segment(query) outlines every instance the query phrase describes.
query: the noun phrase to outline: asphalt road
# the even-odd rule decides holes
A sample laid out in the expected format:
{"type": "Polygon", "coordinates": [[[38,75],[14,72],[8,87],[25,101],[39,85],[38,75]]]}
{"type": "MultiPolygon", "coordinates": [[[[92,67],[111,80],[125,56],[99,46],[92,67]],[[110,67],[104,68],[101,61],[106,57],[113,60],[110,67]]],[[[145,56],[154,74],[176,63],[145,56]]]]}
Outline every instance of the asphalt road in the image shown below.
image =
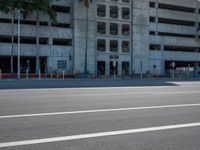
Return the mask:
{"type": "Polygon", "coordinates": [[[157,86],[148,86],[132,87],[128,86],[118,87],[60,88],[26,89],[8,89],[0,90],[0,150],[200,150],[200,82],[176,82],[170,81],[167,85],[157,86]]]}

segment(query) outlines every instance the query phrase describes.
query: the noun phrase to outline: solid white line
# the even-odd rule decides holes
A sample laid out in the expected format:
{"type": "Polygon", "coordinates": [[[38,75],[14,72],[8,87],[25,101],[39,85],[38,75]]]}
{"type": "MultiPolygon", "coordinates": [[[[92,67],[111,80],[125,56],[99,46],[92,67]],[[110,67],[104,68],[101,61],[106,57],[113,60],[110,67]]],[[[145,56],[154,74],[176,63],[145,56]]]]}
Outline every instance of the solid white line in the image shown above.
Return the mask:
{"type": "MultiPolygon", "coordinates": [[[[120,87],[120,86],[118,87],[79,87],[75,88],[77,87],[71,88],[72,87],[66,88],[40,88],[34,89],[36,88],[30,89],[1,89],[0,92],[4,92],[19,91],[19,92],[22,91],[54,91],[69,90],[108,90],[123,89],[141,89],[146,88],[144,89],[148,88],[146,89],[153,88],[167,88],[172,86],[132,86],[128,87],[130,86],[122,87],[124,86],[120,87]]],[[[173,85],[172,87],[174,87],[173,85]]]]}
{"type": "Polygon", "coordinates": [[[120,135],[130,134],[148,132],[157,131],[174,129],[194,127],[200,127],[200,122],[196,122],[198,123],[181,124],[164,126],[153,127],[136,129],[124,130],[115,131],[107,132],[93,133],[89,134],[75,135],[70,136],[56,137],[41,139],[28,140],[11,142],[1,143],[0,144],[0,148],[13,147],[18,146],[29,145],[38,144],[55,142],[66,141],[82,139],[94,138],[101,137],[113,136],[120,135]]]}
{"type": "Polygon", "coordinates": [[[46,116],[60,115],[77,114],[95,113],[106,112],[110,112],[123,111],[138,110],[153,109],[170,108],[186,107],[199,106],[200,106],[200,103],[195,103],[197,104],[187,104],[171,105],[167,105],[155,106],[139,107],[134,107],[122,108],[106,109],[89,110],[78,111],[62,112],[45,113],[29,114],[12,115],[4,116],[0,116],[0,119],[16,118],[29,117],[46,116]]]}
{"type": "Polygon", "coordinates": [[[180,94],[200,94],[200,91],[184,91],[180,92],[156,92],[152,94],[159,95],[167,95],[180,94]]]}

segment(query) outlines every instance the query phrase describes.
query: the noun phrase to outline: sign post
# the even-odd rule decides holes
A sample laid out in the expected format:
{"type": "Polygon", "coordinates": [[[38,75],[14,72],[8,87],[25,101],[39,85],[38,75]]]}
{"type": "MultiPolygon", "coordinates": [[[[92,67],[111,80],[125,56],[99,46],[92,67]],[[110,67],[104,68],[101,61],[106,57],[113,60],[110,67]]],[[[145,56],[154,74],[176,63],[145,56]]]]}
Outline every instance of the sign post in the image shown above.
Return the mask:
{"type": "Polygon", "coordinates": [[[2,70],[0,68],[0,79],[2,79],[2,70]]]}
{"type": "Polygon", "coordinates": [[[114,71],[114,81],[116,78],[116,69],[115,71],[116,67],[116,61],[117,60],[113,59],[113,63],[114,71]]]}
{"type": "Polygon", "coordinates": [[[173,72],[172,70],[172,76],[174,80],[175,77],[175,62],[172,62],[172,68],[173,72]]]}

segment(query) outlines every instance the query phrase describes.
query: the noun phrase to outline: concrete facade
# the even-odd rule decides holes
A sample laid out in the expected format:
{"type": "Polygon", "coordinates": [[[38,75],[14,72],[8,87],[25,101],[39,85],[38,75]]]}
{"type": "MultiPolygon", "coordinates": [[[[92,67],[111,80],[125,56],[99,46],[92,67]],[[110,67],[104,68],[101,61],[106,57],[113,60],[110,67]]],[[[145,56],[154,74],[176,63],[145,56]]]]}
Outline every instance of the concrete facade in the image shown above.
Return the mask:
{"type": "MultiPolygon", "coordinates": [[[[149,72],[164,75],[166,70],[170,69],[172,62],[175,62],[177,67],[199,66],[200,58],[200,45],[199,34],[196,30],[198,21],[200,20],[200,3],[196,0],[107,0],[95,0],[90,4],[89,8],[85,7],[83,2],[76,0],[63,0],[51,3],[57,8],[57,15],[59,26],[51,26],[48,17],[41,13],[40,17],[41,25],[39,29],[41,38],[48,38],[48,43],[40,45],[40,56],[46,59],[46,69],[50,72],[62,69],[69,73],[83,73],[85,68],[85,59],[87,62],[87,69],[89,73],[108,76],[115,74],[120,76],[125,74],[129,75],[133,72],[137,74],[149,72]],[[58,61],[67,63],[59,68],[58,61]],[[61,44],[55,40],[65,40],[64,44],[61,44]],[[64,12],[58,9],[70,9],[70,11],[64,12]],[[70,40],[67,43],[71,40],[71,44],[66,44],[66,40],[70,40]],[[87,58],[85,58],[85,52],[87,48],[87,58]],[[43,21],[48,25],[42,25],[43,21]]],[[[1,12],[0,17],[1,20],[0,25],[0,55],[2,57],[11,56],[11,44],[3,38],[11,35],[11,22],[4,20],[11,18],[11,14],[5,14],[1,12]]],[[[21,44],[21,56],[28,57],[35,57],[36,53],[35,44],[25,42],[21,44]]],[[[35,25],[21,23],[21,36],[26,37],[35,37],[35,25]]],[[[24,20],[35,21],[35,15],[33,14],[24,20]]],[[[14,55],[17,56],[17,45],[15,42],[14,47],[14,55]]],[[[14,27],[15,31],[14,33],[17,37],[17,23],[14,27]]]]}

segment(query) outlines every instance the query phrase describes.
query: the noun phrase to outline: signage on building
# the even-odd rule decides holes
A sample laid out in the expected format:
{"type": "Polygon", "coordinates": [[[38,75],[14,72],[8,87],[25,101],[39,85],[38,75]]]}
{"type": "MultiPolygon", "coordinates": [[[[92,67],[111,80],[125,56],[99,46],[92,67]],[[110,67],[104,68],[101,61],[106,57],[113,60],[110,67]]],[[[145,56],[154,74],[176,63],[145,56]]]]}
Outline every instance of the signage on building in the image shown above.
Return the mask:
{"type": "Polygon", "coordinates": [[[117,55],[110,55],[109,58],[112,59],[119,59],[119,56],[117,55]]]}

